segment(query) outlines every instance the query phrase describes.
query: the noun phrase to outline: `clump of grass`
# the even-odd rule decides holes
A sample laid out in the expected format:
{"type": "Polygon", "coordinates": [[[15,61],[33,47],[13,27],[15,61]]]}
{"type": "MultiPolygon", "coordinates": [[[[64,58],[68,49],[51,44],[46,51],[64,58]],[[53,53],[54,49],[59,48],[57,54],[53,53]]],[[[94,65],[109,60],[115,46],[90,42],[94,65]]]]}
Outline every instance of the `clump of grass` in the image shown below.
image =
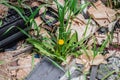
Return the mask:
{"type": "MultiPolygon", "coordinates": [[[[57,62],[60,63],[64,61],[64,62],[66,61],[66,57],[70,55],[75,55],[73,56],[77,57],[82,54],[84,54],[80,51],[82,50],[86,53],[85,54],[89,56],[87,52],[87,48],[88,48],[84,43],[84,42],[87,38],[85,37],[88,27],[89,24],[91,19],[88,20],[88,23],[85,30],[83,38],[79,41],[78,40],[78,35],[76,31],[74,32],[76,33],[71,34],[71,28],[70,30],[72,20],[76,17],[75,16],[81,12],[83,12],[81,11],[91,3],[88,2],[84,4],[80,4],[82,5],[77,6],[78,4],[77,0],[65,0],[65,1],[64,5],[59,4],[57,0],[54,0],[55,4],[56,2],[58,13],[58,20],[60,23],[58,31],[56,34],[50,33],[48,32],[51,38],[45,37],[46,36],[38,38],[40,37],[38,36],[42,36],[38,33],[40,32],[40,27],[36,25],[36,23],[34,19],[34,17],[40,9],[40,8],[44,6],[49,6],[47,5],[42,5],[37,8],[34,12],[29,8],[30,9],[32,14],[28,17],[23,15],[24,11],[23,13],[23,11],[20,7],[11,5],[7,2],[3,2],[3,4],[8,6],[9,7],[14,9],[15,10],[16,10],[26,23],[26,24],[30,23],[29,28],[30,29],[33,25],[34,27],[34,31],[37,32],[37,38],[34,38],[29,34],[25,31],[23,30],[19,27],[17,28],[19,29],[25,34],[28,36],[27,42],[34,46],[34,51],[43,55],[50,57],[51,58],[48,58],[51,62],[62,70],[65,71],[57,64],[55,63],[57,62]],[[80,47],[80,49],[76,49],[79,47],[80,47]],[[55,62],[53,61],[57,61],[55,62]]],[[[108,37],[103,43],[101,47],[97,48],[96,45],[95,38],[94,40],[93,51],[94,55],[93,55],[94,57],[98,55],[98,54],[103,52],[104,49],[109,41],[109,34],[108,37]]],[[[21,5],[22,4],[19,0],[19,4],[21,5]]],[[[34,61],[34,58],[31,59],[34,61]]],[[[31,63],[34,64],[34,62],[31,63]]]]}
{"type": "Polygon", "coordinates": [[[71,23],[71,19],[72,19],[80,12],[85,8],[85,6],[89,5],[89,3],[83,4],[79,7],[77,6],[78,4],[77,0],[65,0],[65,1],[64,5],[59,4],[57,0],[54,0],[55,4],[56,2],[58,13],[58,20],[60,23],[59,27],[58,34],[54,34],[57,36],[52,36],[52,34],[50,34],[51,38],[49,38],[45,37],[40,40],[31,38],[27,39],[28,42],[34,45],[35,48],[37,48],[38,52],[43,53],[41,54],[46,55],[50,57],[59,62],[59,61],[62,62],[60,61],[65,61],[66,58],[69,54],[70,56],[72,52],[73,53],[78,54],[74,52],[77,46],[75,46],[74,42],[78,43],[76,42],[78,42],[78,37],[77,32],[76,32],[71,35],[70,25],[69,24],[71,23]]]}
{"type": "MultiPolygon", "coordinates": [[[[62,62],[60,61],[65,61],[65,60],[68,55],[73,55],[78,56],[83,53],[80,52],[82,51],[77,50],[76,52],[76,48],[77,48],[79,44],[80,46],[86,53],[87,46],[85,46],[84,42],[86,39],[85,37],[87,29],[88,29],[88,26],[90,22],[90,18],[87,25],[87,26],[85,30],[83,40],[82,38],[79,42],[78,39],[78,37],[77,32],[76,32],[72,34],[71,33],[70,25],[73,18],[74,20],[75,16],[81,12],[83,12],[81,11],[91,3],[88,2],[84,4],[80,4],[82,5],[77,6],[78,4],[77,0],[65,0],[65,1],[64,5],[59,4],[57,0],[54,0],[55,4],[56,2],[58,13],[58,20],[60,23],[59,27],[58,34],[53,35],[52,33],[49,33],[51,37],[51,38],[46,37],[38,38],[34,38],[25,31],[23,30],[19,27],[17,28],[19,29],[30,38],[27,39],[27,41],[35,47],[35,51],[37,51],[37,52],[50,57],[55,60],[59,62],[59,61],[62,62]],[[61,41],[63,42],[60,42],[61,41]]],[[[40,27],[36,25],[36,22],[34,21],[34,17],[40,9],[42,7],[47,5],[43,5],[39,6],[37,10],[33,12],[32,11],[31,9],[32,16],[31,14],[30,17],[27,17],[25,16],[20,12],[24,12],[23,11],[20,7],[11,5],[7,2],[8,3],[4,2],[2,3],[16,10],[26,23],[30,23],[30,28],[31,28],[33,24],[34,26],[34,30],[37,31],[37,36],[41,36],[39,35],[40,29],[40,27]]],[[[107,42],[105,42],[98,51],[97,50],[96,52],[96,48],[94,45],[94,56],[96,56],[98,52],[103,50],[107,42]]],[[[21,6],[22,2],[19,0],[18,1],[18,2],[21,6]]]]}

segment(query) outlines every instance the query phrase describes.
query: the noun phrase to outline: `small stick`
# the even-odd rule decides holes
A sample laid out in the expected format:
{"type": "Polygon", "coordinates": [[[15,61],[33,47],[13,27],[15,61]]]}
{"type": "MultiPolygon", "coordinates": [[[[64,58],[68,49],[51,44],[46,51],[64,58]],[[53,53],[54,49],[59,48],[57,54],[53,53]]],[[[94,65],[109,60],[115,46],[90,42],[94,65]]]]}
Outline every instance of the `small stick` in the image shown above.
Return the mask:
{"type": "Polygon", "coordinates": [[[9,67],[9,70],[14,70],[26,68],[32,67],[32,65],[22,65],[24,66],[19,66],[9,67]]]}
{"type": "Polygon", "coordinates": [[[30,51],[32,50],[33,46],[28,46],[25,48],[14,51],[10,52],[13,53],[15,54],[11,57],[14,57],[21,54],[25,52],[30,51]]]}

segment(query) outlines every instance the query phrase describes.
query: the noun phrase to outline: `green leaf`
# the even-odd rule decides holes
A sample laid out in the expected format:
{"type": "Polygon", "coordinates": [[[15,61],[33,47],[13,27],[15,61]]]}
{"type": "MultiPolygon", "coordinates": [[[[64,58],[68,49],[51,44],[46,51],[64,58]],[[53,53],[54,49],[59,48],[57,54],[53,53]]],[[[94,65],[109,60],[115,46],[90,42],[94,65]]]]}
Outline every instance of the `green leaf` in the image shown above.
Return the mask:
{"type": "Polygon", "coordinates": [[[47,59],[48,59],[57,67],[64,72],[66,71],[57,63],[53,60],[47,57],[47,59]]]}
{"type": "Polygon", "coordinates": [[[109,34],[107,38],[105,41],[104,41],[102,45],[99,49],[100,52],[104,52],[103,51],[107,44],[109,40],[110,36],[109,34]]]}
{"type": "Polygon", "coordinates": [[[0,21],[0,27],[1,27],[3,22],[2,21],[1,19],[0,21]]]}
{"type": "Polygon", "coordinates": [[[11,26],[10,28],[5,31],[2,35],[5,35],[6,34],[16,26],[11,26]]]}
{"type": "Polygon", "coordinates": [[[74,11],[74,15],[76,15],[82,12],[86,7],[90,5],[90,2],[86,2],[86,3],[80,5],[80,7],[76,8],[78,9],[74,11]]]}
{"type": "Polygon", "coordinates": [[[91,21],[91,16],[87,23],[84,34],[83,33],[83,38],[85,38],[89,25],[91,21]]]}
{"type": "Polygon", "coordinates": [[[74,32],[70,39],[69,43],[67,45],[64,53],[66,53],[66,52],[69,48],[72,44],[73,46],[73,43],[78,41],[78,36],[76,31],[75,34],[74,32]]]}
{"type": "Polygon", "coordinates": [[[33,69],[35,65],[34,61],[35,62],[34,58],[35,60],[34,53],[32,53],[32,69],[33,69]]]}
{"type": "Polygon", "coordinates": [[[28,30],[30,29],[26,29],[24,30],[19,27],[17,27],[20,31],[30,38],[31,38],[31,35],[28,34],[27,31],[28,30]]]}
{"type": "Polygon", "coordinates": [[[36,48],[42,53],[47,56],[52,57],[56,57],[54,56],[56,55],[52,54],[42,47],[42,45],[40,41],[30,38],[26,40],[33,45],[34,45],[35,49],[36,48]]]}
{"type": "Polygon", "coordinates": [[[55,52],[54,47],[53,45],[48,42],[44,41],[42,43],[46,48],[50,49],[54,52],[55,52]]]}
{"type": "Polygon", "coordinates": [[[3,4],[4,4],[9,7],[15,10],[15,12],[16,10],[18,14],[22,17],[25,22],[27,22],[27,20],[24,16],[21,11],[21,8],[17,7],[14,6],[4,2],[3,4]]]}
{"type": "Polygon", "coordinates": [[[35,16],[39,11],[42,7],[47,6],[49,5],[43,4],[41,5],[30,15],[29,20],[34,19],[35,16]]]}
{"type": "Polygon", "coordinates": [[[0,65],[4,64],[4,61],[0,61],[0,65]]]}

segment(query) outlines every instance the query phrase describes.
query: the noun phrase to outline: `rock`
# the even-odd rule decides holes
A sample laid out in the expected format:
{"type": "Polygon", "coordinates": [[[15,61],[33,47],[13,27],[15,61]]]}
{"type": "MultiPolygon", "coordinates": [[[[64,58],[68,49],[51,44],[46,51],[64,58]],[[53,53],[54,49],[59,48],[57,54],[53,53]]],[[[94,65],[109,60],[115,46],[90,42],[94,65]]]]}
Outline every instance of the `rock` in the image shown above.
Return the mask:
{"type": "Polygon", "coordinates": [[[84,80],[85,79],[84,75],[79,75],[81,76],[71,79],[72,80],[84,80]]]}
{"type": "Polygon", "coordinates": [[[107,80],[116,80],[114,79],[118,78],[118,73],[120,70],[120,57],[116,57],[112,56],[113,57],[109,57],[107,60],[108,63],[106,64],[100,64],[97,75],[98,80],[99,79],[101,79],[110,73],[110,72],[115,71],[116,73],[117,74],[113,74],[108,77],[107,80]]]}
{"type": "Polygon", "coordinates": [[[119,80],[119,76],[115,74],[110,76],[105,80],[119,80]]]}
{"type": "Polygon", "coordinates": [[[115,70],[118,72],[120,69],[120,57],[111,57],[106,60],[108,60],[108,64],[110,64],[113,68],[115,70]]]}
{"type": "Polygon", "coordinates": [[[101,79],[100,80],[108,74],[109,74],[109,72],[113,71],[112,67],[111,69],[109,65],[104,64],[100,64],[97,72],[98,72],[97,75],[97,79],[101,79]]]}
{"type": "MultiPolygon", "coordinates": [[[[72,61],[71,62],[66,68],[66,74],[59,79],[62,80],[68,80],[69,78],[68,72],[69,70],[71,80],[80,80],[78,79],[82,76],[84,67],[82,64],[77,64],[75,63],[75,59],[72,61]]],[[[81,78],[81,80],[82,80],[82,79],[81,78]]]]}
{"type": "Polygon", "coordinates": [[[119,29],[120,29],[120,19],[118,20],[117,20],[114,26],[114,30],[119,29]]]}
{"type": "Polygon", "coordinates": [[[114,27],[117,21],[113,21],[115,22],[111,22],[108,26],[108,31],[111,32],[114,30],[114,27]]]}
{"type": "Polygon", "coordinates": [[[104,27],[100,27],[98,30],[99,35],[100,34],[104,34],[108,33],[108,28],[104,27]]]}

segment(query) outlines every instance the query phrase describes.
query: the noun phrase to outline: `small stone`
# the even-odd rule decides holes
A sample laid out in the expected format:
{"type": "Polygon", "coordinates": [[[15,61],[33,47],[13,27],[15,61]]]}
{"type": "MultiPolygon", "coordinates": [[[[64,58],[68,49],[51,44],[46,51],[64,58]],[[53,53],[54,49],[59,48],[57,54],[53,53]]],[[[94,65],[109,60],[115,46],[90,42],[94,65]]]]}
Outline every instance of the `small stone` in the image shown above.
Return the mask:
{"type": "Polygon", "coordinates": [[[101,79],[100,80],[106,75],[109,74],[110,71],[113,71],[112,67],[111,69],[109,65],[104,64],[100,64],[97,75],[97,79],[101,79]]]}
{"type": "Polygon", "coordinates": [[[104,34],[108,33],[108,28],[104,27],[101,27],[98,31],[99,34],[104,34]]]}
{"type": "Polygon", "coordinates": [[[107,80],[119,80],[119,76],[117,75],[112,75],[108,77],[107,80]]]}

